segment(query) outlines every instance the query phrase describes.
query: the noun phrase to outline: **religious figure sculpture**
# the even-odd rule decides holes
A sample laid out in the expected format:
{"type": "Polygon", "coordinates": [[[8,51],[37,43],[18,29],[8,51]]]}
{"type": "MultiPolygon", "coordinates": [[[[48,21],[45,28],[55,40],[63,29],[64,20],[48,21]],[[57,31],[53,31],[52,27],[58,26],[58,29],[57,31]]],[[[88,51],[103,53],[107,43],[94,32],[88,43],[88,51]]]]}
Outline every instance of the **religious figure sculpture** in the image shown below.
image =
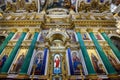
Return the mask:
{"type": "Polygon", "coordinates": [[[85,7],[85,12],[90,12],[91,8],[91,5],[90,4],[86,4],[85,7]]]}
{"type": "Polygon", "coordinates": [[[106,1],[104,5],[104,10],[106,11],[110,10],[110,5],[109,1],[106,1]]]}
{"type": "Polygon", "coordinates": [[[82,1],[81,0],[80,5],[78,9],[78,11],[82,11],[85,10],[85,3],[86,2],[82,1]]]}
{"type": "Polygon", "coordinates": [[[99,4],[99,0],[92,0],[91,5],[92,9],[97,9],[97,7],[99,4]]]}
{"type": "Polygon", "coordinates": [[[15,12],[16,10],[16,6],[7,1],[7,3],[6,7],[5,12],[9,12],[10,11],[15,12]]]}
{"type": "Polygon", "coordinates": [[[17,1],[16,5],[18,10],[24,9],[25,7],[25,0],[17,0],[17,1]]]}
{"type": "Polygon", "coordinates": [[[66,8],[70,8],[71,4],[69,0],[64,0],[63,6],[66,8]]]}
{"type": "Polygon", "coordinates": [[[98,4],[99,12],[103,12],[104,10],[104,4],[103,3],[99,5],[98,4]]]}
{"type": "Polygon", "coordinates": [[[28,6],[27,10],[28,12],[33,11],[37,11],[36,1],[35,3],[35,1],[31,1],[33,2],[28,6]]]}

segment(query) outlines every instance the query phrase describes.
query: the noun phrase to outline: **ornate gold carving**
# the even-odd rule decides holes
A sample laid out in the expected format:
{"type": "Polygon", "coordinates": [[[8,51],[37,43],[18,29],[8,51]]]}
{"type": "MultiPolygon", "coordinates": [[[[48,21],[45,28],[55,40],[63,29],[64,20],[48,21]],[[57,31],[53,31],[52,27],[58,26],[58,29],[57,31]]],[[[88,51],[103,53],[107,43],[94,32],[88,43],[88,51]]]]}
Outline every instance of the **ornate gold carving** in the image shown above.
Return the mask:
{"type": "Polygon", "coordinates": [[[111,79],[120,79],[120,75],[119,77],[118,74],[108,74],[108,77],[111,79]]]}
{"type": "Polygon", "coordinates": [[[85,9],[85,3],[86,2],[82,1],[81,0],[80,5],[78,9],[78,11],[81,11],[85,9]]]}
{"type": "Polygon", "coordinates": [[[18,31],[16,28],[14,28],[10,30],[12,31],[10,32],[14,32],[14,33],[18,31]]]}
{"type": "Polygon", "coordinates": [[[35,1],[31,1],[33,2],[27,7],[27,11],[30,11],[28,12],[33,11],[37,11],[37,7],[35,1]]]}
{"type": "Polygon", "coordinates": [[[20,79],[28,79],[29,77],[29,75],[25,74],[20,74],[15,78],[20,79]]]}
{"type": "Polygon", "coordinates": [[[85,12],[91,12],[89,11],[94,12],[98,12],[96,13],[100,12],[109,11],[110,9],[110,3],[111,2],[107,1],[104,3],[100,3],[100,1],[98,0],[92,0],[92,2],[90,3],[86,3],[83,1],[81,1],[79,6],[78,9],[79,13],[80,11],[85,12]]]}
{"type": "Polygon", "coordinates": [[[0,76],[0,78],[7,78],[8,74],[6,73],[1,73],[0,76]]]}
{"type": "Polygon", "coordinates": [[[87,32],[91,33],[89,32],[93,32],[93,29],[89,28],[88,27],[87,32]]]}
{"type": "Polygon", "coordinates": [[[24,9],[25,7],[25,0],[17,0],[17,1],[16,5],[18,10],[24,9]]]}
{"type": "Polygon", "coordinates": [[[35,32],[40,32],[40,30],[41,29],[37,28],[36,27],[35,32]]]}
{"type": "Polygon", "coordinates": [[[98,79],[98,76],[96,74],[93,74],[85,76],[88,78],[86,79],[98,79]]]}
{"type": "Polygon", "coordinates": [[[20,20],[14,21],[16,20],[3,21],[1,19],[0,24],[0,25],[7,26],[16,26],[14,25],[19,26],[27,25],[32,26],[35,25],[33,26],[37,25],[41,25],[42,21],[38,20],[40,21],[36,20],[20,20]]]}
{"type": "Polygon", "coordinates": [[[5,12],[10,12],[8,11],[16,12],[16,6],[12,4],[9,2],[7,2],[7,6],[6,7],[5,12]]]}
{"type": "Polygon", "coordinates": [[[102,28],[98,30],[100,33],[104,32],[105,30],[102,28]]]}
{"type": "Polygon", "coordinates": [[[24,32],[28,32],[30,30],[28,28],[24,28],[23,31],[24,32]]]}

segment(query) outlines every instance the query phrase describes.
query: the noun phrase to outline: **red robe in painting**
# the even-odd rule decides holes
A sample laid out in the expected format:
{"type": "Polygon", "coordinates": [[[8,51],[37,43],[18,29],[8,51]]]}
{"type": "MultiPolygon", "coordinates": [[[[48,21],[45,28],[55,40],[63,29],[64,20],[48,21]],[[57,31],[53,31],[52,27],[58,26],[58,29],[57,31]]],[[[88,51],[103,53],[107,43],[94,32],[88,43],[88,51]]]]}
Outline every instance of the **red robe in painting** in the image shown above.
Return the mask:
{"type": "Polygon", "coordinates": [[[57,57],[55,60],[55,65],[56,63],[55,67],[58,68],[60,63],[60,59],[57,57]]]}

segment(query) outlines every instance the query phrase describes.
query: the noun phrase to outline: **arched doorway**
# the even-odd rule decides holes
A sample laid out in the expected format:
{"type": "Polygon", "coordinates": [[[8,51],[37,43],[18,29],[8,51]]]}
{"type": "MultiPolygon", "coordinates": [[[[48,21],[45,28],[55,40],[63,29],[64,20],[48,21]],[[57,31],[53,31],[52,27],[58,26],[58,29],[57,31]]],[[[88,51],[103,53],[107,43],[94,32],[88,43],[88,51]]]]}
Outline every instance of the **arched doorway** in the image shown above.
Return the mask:
{"type": "Polygon", "coordinates": [[[120,38],[116,36],[113,36],[110,38],[114,44],[119,50],[120,52],[120,38]]]}

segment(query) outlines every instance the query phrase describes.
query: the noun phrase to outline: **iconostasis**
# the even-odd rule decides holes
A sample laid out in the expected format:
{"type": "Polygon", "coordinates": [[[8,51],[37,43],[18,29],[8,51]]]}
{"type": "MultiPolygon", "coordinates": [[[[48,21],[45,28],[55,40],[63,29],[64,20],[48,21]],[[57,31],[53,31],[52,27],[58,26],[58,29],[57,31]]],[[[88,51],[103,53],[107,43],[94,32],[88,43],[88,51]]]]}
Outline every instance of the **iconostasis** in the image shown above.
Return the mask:
{"type": "Polygon", "coordinates": [[[13,61],[9,70],[9,73],[16,74],[18,74],[20,71],[20,69],[23,63],[28,50],[27,48],[23,47],[21,47],[18,51],[13,61]]]}

